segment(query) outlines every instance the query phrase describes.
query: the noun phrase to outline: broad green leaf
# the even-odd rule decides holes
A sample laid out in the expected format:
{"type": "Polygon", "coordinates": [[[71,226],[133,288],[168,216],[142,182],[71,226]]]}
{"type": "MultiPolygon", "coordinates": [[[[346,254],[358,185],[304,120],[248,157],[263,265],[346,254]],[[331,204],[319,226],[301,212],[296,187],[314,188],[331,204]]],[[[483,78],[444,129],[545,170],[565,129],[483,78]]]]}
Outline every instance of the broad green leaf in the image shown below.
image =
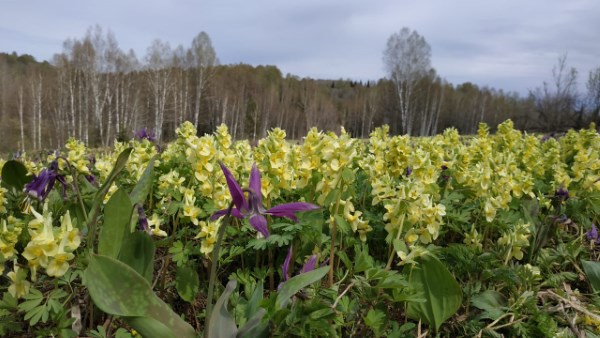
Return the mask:
{"type": "Polygon", "coordinates": [[[141,335],[143,337],[149,337],[172,338],[177,338],[171,330],[166,326],[162,323],[160,319],[156,319],[149,317],[125,317],[124,319],[130,326],[135,328],[141,335]]]}
{"type": "Polygon", "coordinates": [[[105,207],[103,225],[99,236],[98,253],[101,255],[117,258],[125,237],[130,233],[129,222],[132,211],[132,205],[128,195],[124,190],[119,189],[109,200],[105,207]]]}
{"type": "Polygon", "coordinates": [[[324,266],[312,271],[301,274],[291,278],[285,282],[279,291],[277,296],[276,301],[277,308],[283,308],[295,294],[305,287],[309,285],[322,279],[326,275],[329,270],[329,266],[324,266]]]}
{"type": "Polygon", "coordinates": [[[126,233],[123,241],[124,245],[122,245],[119,252],[118,259],[128,265],[151,283],[153,275],[154,265],[155,245],[153,240],[149,234],[139,231],[132,233],[126,233]]]}
{"type": "Polygon", "coordinates": [[[90,215],[89,220],[90,224],[95,223],[98,216],[106,194],[115,180],[118,174],[124,169],[133,148],[129,147],[122,151],[119,155],[112,170],[107,177],[106,181],[103,184],[98,190],[94,199],[92,207],[89,214],[90,215]]]}
{"type": "Polygon", "coordinates": [[[132,203],[134,205],[137,203],[143,204],[147,197],[152,187],[154,172],[154,163],[158,155],[155,155],[148,163],[148,164],[142,175],[134,188],[129,195],[132,203]]]}
{"type": "Polygon", "coordinates": [[[585,272],[592,287],[595,292],[600,292],[600,262],[595,262],[582,260],[582,265],[585,272]]]}
{"type": "MultiPolygon", "coordinates": [[[[101,310],[108,314],[125,317],[149,317],[158,321],[168,328],[175,337],[196,337],[194,329],[187,323],[165,303],[154,294],[148,281],[125,263],[110,257],[99,255],[91,255],[87,269],[84,273],[84,282],[95,305],[101,310]]],[[[155,325],[147,320],[134,320],[132,326],[138,331],[142,332],[146,327],[138,327],[134,325],[155,325]]]]}
{"type": "Polygon", "coordinates": [[[178,293],[182,299],[188,302],[192,302],[195,298],[198,292],[199,288],[199,278],[197,273],[195,269],[187,265],[177,266],[176,277],[176,289],[178,293]]]}
{"type": "Polygon", "coordinates": [[[237,336],[238,330],[235,321],[227,309],[228,302],[231,295],[235,289],[237,284],[237,280],[232,280],[228,282],[223,293],[217,301],[211,314],[208,330],[208,338],[229,338],[237,336]]]}
{"type": "Polygon", "coordinates": [[[18,191],[22,191],[27,183],[31,180],[31,176],[28,176],[26,167],[20,162],[15,160],[9,160],[3,165],[1,174],[2,180],[2,185],[14,188],[18,191]]]}
{"type": "Polygon", "coordinates": [[[407,314],[410,318],[423,321],[434,328],[437,332],[442,323],[456,313],[462,302],[462,291],[459,285],[452,275],[439,259],[429,254],[415,259],[419,264],[414,264],[409,267],[409,282],[413,287],[422,289],[425,302],[409,302],[407,306],[407,314]]]}
{"type": "Polygon", "coordinates": [[[267,312],[264,308],[260,308],[239,330],[236,336],[242,338],[249,338],[266,337],[268,332],[268,323],[262,323],[261,321],[264,316],[267,312]]]}

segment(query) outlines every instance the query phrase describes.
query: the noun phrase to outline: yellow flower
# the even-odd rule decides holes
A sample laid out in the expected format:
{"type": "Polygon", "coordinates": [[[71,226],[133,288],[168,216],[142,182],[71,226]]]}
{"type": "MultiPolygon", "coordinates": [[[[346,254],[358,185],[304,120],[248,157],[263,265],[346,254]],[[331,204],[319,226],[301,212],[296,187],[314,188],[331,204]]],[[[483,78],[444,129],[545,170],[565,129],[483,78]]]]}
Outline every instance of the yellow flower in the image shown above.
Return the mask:
{"type": "Polygon", "coordinates": [[[163,237],[167,237],[167,233],[163,230],[160,229],[160,226],[163,222],[161,218],[159,218],[158,214],[154,213],[153,213],[151,217],[148,220],[148,225],[150,226],[152,234],[156,236],[163,237]]]}
{"type": "Polygon", "coordinates": [[[8,273],[8,276],[11,281],[11,285],[9,286],[8,291],[13,297],[18,298],[22,298],[29,293],[30,286],[30,282],[26,280],[27,274],[27,270],[22,269],[17,266],[16,261],[14,265],[14,270],[8,273]]]}

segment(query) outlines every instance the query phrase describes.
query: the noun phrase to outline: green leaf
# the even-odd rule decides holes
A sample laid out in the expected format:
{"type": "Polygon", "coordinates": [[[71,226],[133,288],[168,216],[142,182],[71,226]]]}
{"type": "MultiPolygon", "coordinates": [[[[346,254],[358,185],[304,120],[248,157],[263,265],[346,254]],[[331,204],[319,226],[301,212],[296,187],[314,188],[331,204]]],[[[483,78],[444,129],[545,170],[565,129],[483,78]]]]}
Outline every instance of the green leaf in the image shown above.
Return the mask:
{"type": "MultiPolygon", "coordinates": [[[[84,282],[95,305],[101,310],[108,314],[125,317],[149,317],[160,322],[169,329],[175,337],[196,337],[194,329],[173,311],[170,307],[154,294],[148,281],[125,263],[110,257],[99,255],[91,255],[87,269],[84,273],[84,282]]],[[[154,323],[147,320],[133,319],[131,324],[137,331],[142,332],[147,329],[144,325],[154,325],[154,323]]]]}
{"type": "Polygon", "coordinates": [[[442,323],[456,313],[462,302],[462,291],[459,285],[452,275],[439,259],[429,254],[415,259],[419,264],[414,264],[409,267],[409,282],[412,287],[422,289],[425,302],[409,302],[407,306],[407,313],[408,317],[416,320],[421,320],[434,328],[437,332],[442,323]]]}
{"type": "Polygon", "coordinates": [[[42,293],[39,290],[35,289],[30,289],[30,292],[24,298],[27,300],[18,305],[19,310],[27,312],[40,305],[44,298],[42,293]]]}
{"type": "Polygon", "coordinates": [[[46,307],[47,306],[42,305],[34,308],[26,313],[24,317],[22,317],[26,320],[29,320],[29,325],[31,326],[35,326],[38,322],[43,321],[41,322],[46,322],[48,317],[48,311],[46,307]]]}
{"type": "Polygon", "coordinates": [[[154,174],[154,163],[158,155],[155,155],[148,163],[148,164],[142,175],[134,188],[131,192],[129,196],[132,204],[134,205],[137,203],[143,204],[147,197],[152,187],[153,180],[154,174]]]}
{"type": "Polygon", "coordinates": [[[177,338],[171,330],[166,326],[162,323],[160,319],[156,319],[149,317],[127,317],[123,319],[131,326],[135,328],[141,335],[142,337],[146,337],[177,338]]]}
{"type": "Polygon", "coordinates": [[[252,295],[248,301],[248,303],[245,310],[245,319],[249,319],[256,313],[263,298],[263,285],[261,280],[260,282],[256,284],[256,287],[253,292],[252,295]]]}
{"type": "Polygon", "coordinates": [[[182,299],[188,302],[192,302],[194,300],[199,289],[199,277],[195,269],[189,266],[185,265],[183,266],[178,266],[176,273],[176,289],[178,293],[182,299]]]}
{"type": "Polygon", "coordinates": [[[343,169],[342,174],[342,179],[347,183],[351,183],[355,180],[355,176],[353,170],[347,167],[343,169]]]}
{"type": "Polygon", "coordinates": [[[600,292],[600,262],[595,262],[583,260],[581,262],[584,270],[592,287],[595,292],[600,292]]]}
{"type": "Polygon", "coordinates": [[[235,289],[237,284],[237,280],[230,280],[228,283],[223,293],[217,301],[211,314],[208,330],[208,338],[229,338],[237,336],[238,330],[233,318],[227,309],[228,302],[231,295],[235,289]]]}
{"type": "Polygon", "coordinates": [[[268,327],[268,323],[261,323],[262,319],[267,312],[264,308],[260,308],[239,330],[236,336],[242,338],[247,338],[266,337],[268,327]]]}
{"type": "Polygon", "coordinates": [[[88,217],[90,224],[95,224],[97,218],[104,200],[104,198],[119,173],[124,169],[133,148],[129,147],[122,151],[119,155],[112,170],[107,177],[106,181],[103,184],[98,190],[95,196],[93,204],[88,217]]]}
{"type": "Polygon", "coordinates": [[[132,205],[128,195],[123,189],[119,189],[109,200],[105,207],[103,226],[99,236],[98,251],[99,254],[114,258],[118,257],[124,239],[130,232],[129,225],[132,209],[132,205]]]}
{"type": "Polygon", "coordinates": [[[343,234],[346,235],[350,233],[352,231],[352,227],[351,226],[342,215],[335,215],[334,218],[338,226],[338,230],[343,234]]]}
{"type": "Polygon", "coordinates": [[[153,275],[154,265],[155,245],[153,240],[149,234],[139,231],[135,231],[137,232],[125,234],[124,241],[127,245],[122,245],[119,252],[118,259],[128,265],[151,283],[153,275]]]}
{"type": "Polygon", "coordinates": [[[365,324],[373,331],[376,337],[380,337],[387,321],[386,314],[382,311],[378,309],[370,309],[366,317],[364,317],[365,324]]]}
{"type": "Polygon", "coordinates": [[[27,175],[27,170],[25,166],[20,162],[15,160],[9,160],[3,165],[1,175],[2,181],[2,185],[14,188],[18,191],[23,191],[25,185],[30,181],[32,177],[27,175]]]}
{"type": "Polygon", "coordinates": [[[336,251],[336,255],[340,258],[341,261],[348,270],[352,269],[352,263],[350,259],[347,254],[343,251],[336,251]]]}
{"type": "Polygon", "coordinates": [[[339,189],[333,189],[333,190],[329,192],[325,199],[323,204],[324,206],[328,206],[332,204],[334,200],[336,200],[338,197],[340,193],[339,189]]]}
{"type": "Polygon", "coordinates": [[[483,315],[486,318],[494,320],[502,316],[505,312],[504,310],[506,309],[504,296],[500,293],[496,291],[492,290],[487,290],[479,294],[473,296],[471,301],[473,306],[485,311],[483,315]]]}
{"type": "Polygon", "coordinates": [[[374,267],[375,263],[373,257],[370,256],[366,247],[365,248],[361,250],[359,246],[355,246],[356,257],[355,266],[355,272],[362,272],[374,267]]]}
{"type": "Polygon", "coordinates": [[[322,279],[326,275],[329,270],[329,266],[324,266],[312,271],[301,274],[291,278],[284,283],[277,295],[276,302],[277,308],[283,308],[295,294],[305,287],[322,279]]]}

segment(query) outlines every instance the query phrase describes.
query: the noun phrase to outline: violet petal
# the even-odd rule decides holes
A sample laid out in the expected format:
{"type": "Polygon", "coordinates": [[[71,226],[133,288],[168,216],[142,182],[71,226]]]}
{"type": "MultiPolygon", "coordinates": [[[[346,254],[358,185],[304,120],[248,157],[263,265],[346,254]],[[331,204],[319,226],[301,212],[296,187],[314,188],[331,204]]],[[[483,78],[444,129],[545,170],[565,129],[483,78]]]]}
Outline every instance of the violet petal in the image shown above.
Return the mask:
{"type": "Polygon", "coordinates": [[[241,187],[235,179],[233,175],[224,164],[220,162],[220,165],[225,176],[227,184],[235,206],[239,210],[242,212],[249,209],[241,187]]]}
{"type": "Polygon", "coordinates": [[[315,269],[317,256],[316,254],[313,254],[303,266],[302,271],[301,269],[300,273],[304,273],[309,272],[315,269]]]}
{"type": "Polygon", "coordinates": [[[252,227],[262,234],[266,239],[269,235],[269,232],[267,228],[267,222],[265,217],[259,214],[252,216],[249,221],[252,227]]]}
{"type": "Polygon", "coordinates": [[[294,221],[298,221],[295,212],[308,211],[319,209],[319,207],[315,205],[309,203],[301,202],[294,202],[290,203],[282,204],[269,209],[265,213],[273,216],[280,217],[286,217],[294,221]]]}
{"type": "Polygon", "coordinates": [[[262,189],[260,172],[257,167],[254,163],[253,166],[251,170],[249,181],[249,187],[255,195],[254,201],[258,201],[258,205],[262,205],[262,198],[261,187],[262,189]]]}
{"type": "Polygon", "coordinates": [[[290,247],[287,255],[282,266],[283,280],[286,281],[290,278],[289,271],[289,269],[291,258],[293,252],[293,248],[290,244],[290,247]]]}
{"type": "MultiPolygon", "coordinates": [[[[213,220],[215,220],[227,214],[227,209],[223,209],[216,212],[212,215],[210,219],[213,220]]],[[[234,208],[231,211],[231,215],[237,218],[241,219],[245,218],[244,217],[238,209],[234,208]]]]}

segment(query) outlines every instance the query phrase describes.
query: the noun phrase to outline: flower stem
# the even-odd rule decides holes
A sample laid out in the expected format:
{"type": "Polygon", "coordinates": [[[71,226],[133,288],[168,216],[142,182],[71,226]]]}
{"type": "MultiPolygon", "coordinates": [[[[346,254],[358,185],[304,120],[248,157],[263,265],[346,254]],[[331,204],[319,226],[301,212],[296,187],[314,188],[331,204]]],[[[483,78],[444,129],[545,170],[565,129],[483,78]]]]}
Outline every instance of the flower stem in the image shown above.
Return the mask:
{"type": "MultiPolygon", "coordinates": [[[[396,254],[396,252],[393,247],[393,241],[391,247],[392,249],[388,260],[386,265],[385,270],[389,270],[393,261],[393,259],[396,254]]],[[[403,230],[404,220],[404,215],[401,216],[400,226],[397,234],[396,239],[399,239],[401,236],[403,230]]]]}
{"type": "Polygon", "coordinates": [[[337,228],[337,223],[335,219],[335,215],[337,215],[340,203],[340,198],[338,198],[334,211],[334,216],[332,220],[331,231],[331,243],[329,260],[330,264],[329,276],[328,285],[330,288],[334,283],[334,271],[335,263],[334,265],[335,251],[336,238],[337,228]]]}
{"type": "Polygon", "coordinates": [[[84,216],[84,219],[87,224],[88,220],[88,213],[86,209],[83,201],[81,192],[79,188],[78,181],[77,183],[78,174],[74,167],[71,164],[64,156],[60,156],[59,158],[63,159],[66,163],[68,165],[71,176],[73,180],[73,186],[77,196],[78,201],[79,201],[82,212],[84,216]]]}
{"type": "Polygon", "coordinates": [[[211,269],[209,277],[209,283],[207,304],[204,331],[205,329],[205,336],[208,337],[209,333],[209,324],[213,306],[212,301],[213,303],[214,286],[216,278],[216,269],[218,264],[219,254],[220,247],[224,236],[226,227],[229,225],[231,218],[231,211],[235,203],[231,202],[228,208],[222,225],[219,227],[217,240],[215,243],[212,254],[211,269]]]}

